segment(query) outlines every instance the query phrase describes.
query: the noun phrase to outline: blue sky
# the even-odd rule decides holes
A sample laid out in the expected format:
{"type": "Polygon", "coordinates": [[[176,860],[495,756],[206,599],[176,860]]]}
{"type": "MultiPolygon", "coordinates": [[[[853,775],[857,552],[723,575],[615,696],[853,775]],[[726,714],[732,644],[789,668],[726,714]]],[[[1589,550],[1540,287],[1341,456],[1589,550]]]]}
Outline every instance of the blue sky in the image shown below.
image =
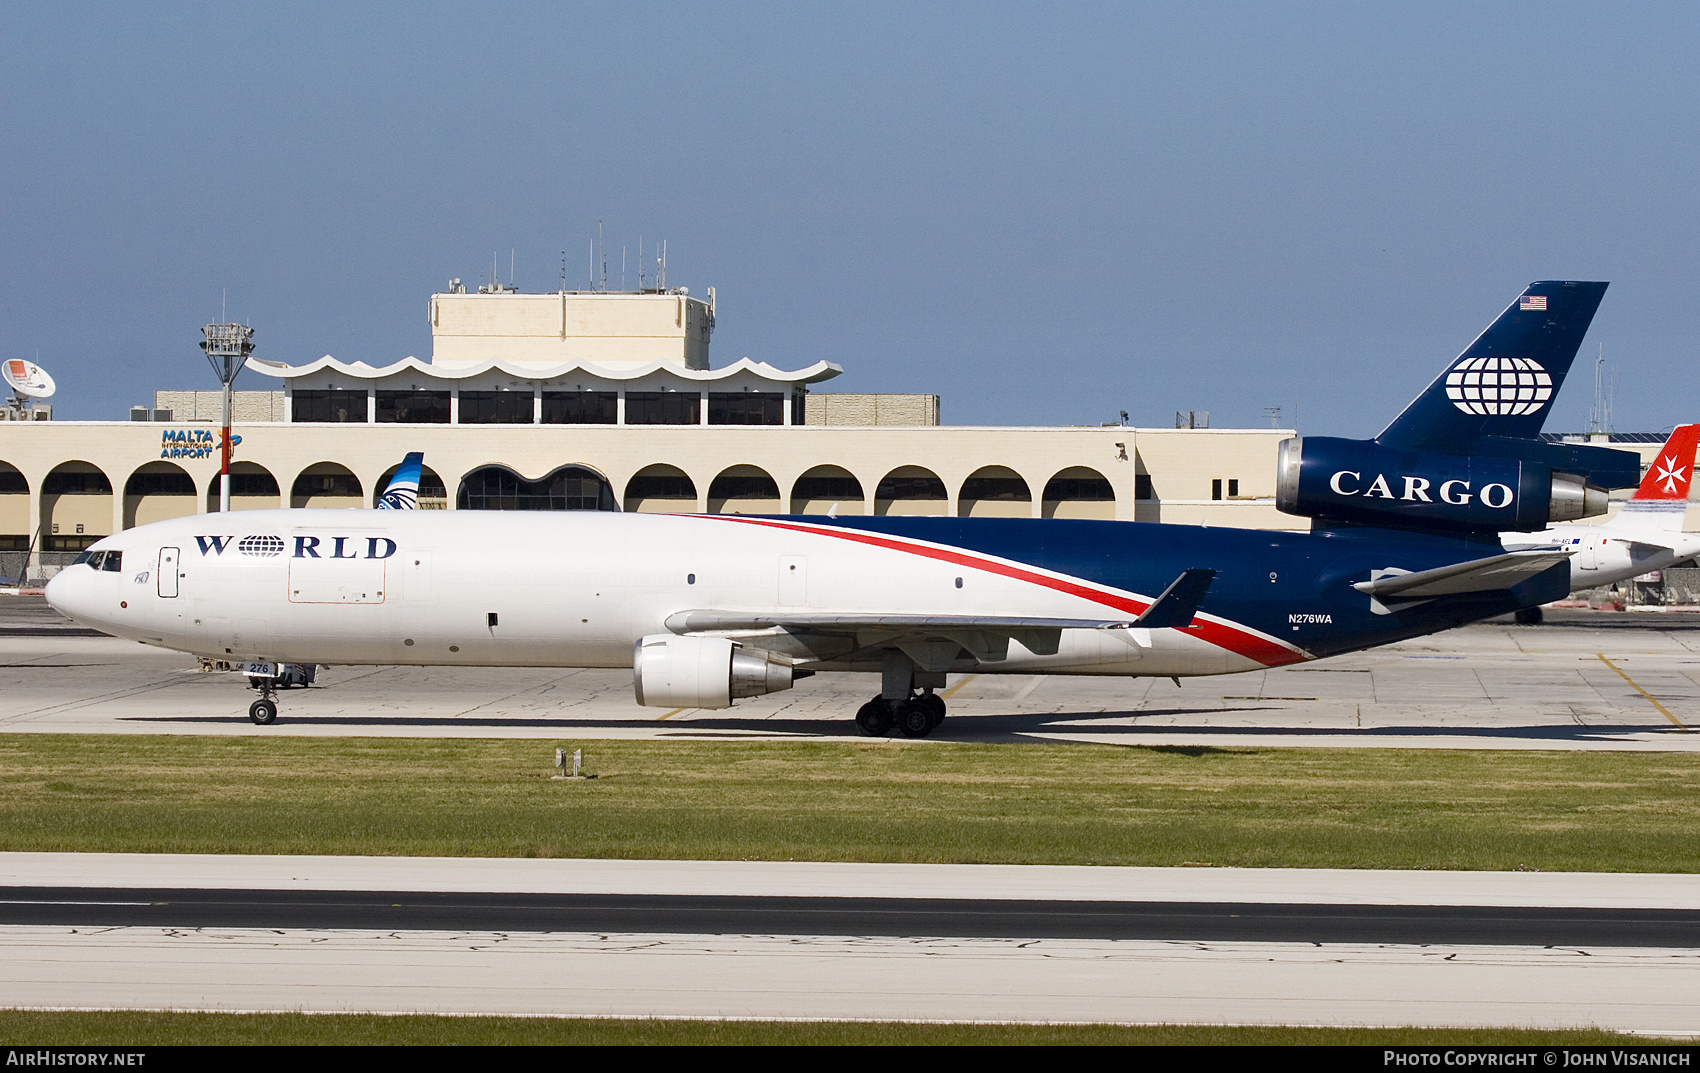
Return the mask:
{"type": "MultiPolygon", "coordinates": [[[[604,5],[458,3],[389,5],[10,5],[0,50],[0,357],[39,357],[60,382],[56,416],[115,420],[158,387],[216,386],[194,343],[227,292],[230,316],[254,324],[259,355],[293,363],[326,354],[378,363],[428,353],[427,296],[454,276],[475,284],[512,257],[521,290],[548,290],[587,283],[590,240],[601,220],[612,264],[666,238],[670,284],[718,290],[717,365],[746,355],[790,368],[828,359],[847,369],[827,390],[938,392],[946,422],[1004,424],[1172,423],[1174,410],[1210,410],[1217,426],[1267,426],[1266,405],[1312,434],[1372,435],[1532,279],[1613,281],[1586,345],[1616,371],[1615,428],[1653,431],[1700,417],[1693,390],[1700,160],[1700,7],[1590,4],[604,5]]],[[[1584,428],[1592,398],[1592,365],[1580,363],[1547,428],[1584,428]]]]}

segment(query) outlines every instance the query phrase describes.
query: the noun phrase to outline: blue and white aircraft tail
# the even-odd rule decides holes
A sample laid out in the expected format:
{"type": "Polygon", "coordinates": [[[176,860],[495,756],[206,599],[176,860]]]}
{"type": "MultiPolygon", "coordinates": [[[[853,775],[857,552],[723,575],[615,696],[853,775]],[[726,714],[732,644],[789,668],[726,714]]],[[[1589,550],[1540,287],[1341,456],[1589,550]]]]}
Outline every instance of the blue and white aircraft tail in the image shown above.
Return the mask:
{"type": "MultiPolygon", "coordinates": [[[[855,713],[862,731],[927,736],[943,720],[947,674],[996,673],[1171,677],[1252,671],[1354,651],[1540,605],[1568,592],[1571,549],[1550,541],[1507,550],[1500,532],[1527,533],[1602,510],[1606,490],[1638,479],[1637,456],[1590,445],[1547,445],[1535,437],[1606,285],[1599,283],[1535,283],[1376,440],[1290,439],[1281,448],[1278,505],[1312,520],[1312,532],[1242,530],[1134,522],[1007,518],[653,515],[598,511],[279,510],[200,515],[156,523],[104,538],[49,585],[48,599],[60,612],[112,634],[223,661],[403,665],[628,667],[641,705],[720,709],[826,671],[878,672],[882,690],[855,713]]],[[[268,692],[249,709],[254,722],[272,722],[276,704],[268,692]]],[[[1118,470],[1120,495],[1133,495],[1132,466],[1118,470]]],[[[417,489],[419,457],[402,467],[417,489]]]]}
{"type": "Polygon", "coordinates": [[[423,468],[423,452],[409,452],[391,478],[387,486],[376,502],[376,510],[417,510],[418,494],[423,468]]]}

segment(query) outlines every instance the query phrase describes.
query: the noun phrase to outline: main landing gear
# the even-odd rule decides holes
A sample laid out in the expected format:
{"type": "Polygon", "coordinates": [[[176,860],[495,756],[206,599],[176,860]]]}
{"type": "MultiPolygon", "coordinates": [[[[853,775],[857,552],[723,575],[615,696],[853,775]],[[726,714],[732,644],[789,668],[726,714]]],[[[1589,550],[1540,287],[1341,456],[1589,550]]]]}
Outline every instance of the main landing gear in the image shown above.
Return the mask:
{"type": "Polygon", "coordinates": [[[878,737],[886,736],[895,728],[908,738],[925,738],[942,723],[946,715],[946,702],[930,689],[907,699],[889,700],[882,696],[873,698],[859,709],[856,716],[856,724],[865,735],[878,737]]]}

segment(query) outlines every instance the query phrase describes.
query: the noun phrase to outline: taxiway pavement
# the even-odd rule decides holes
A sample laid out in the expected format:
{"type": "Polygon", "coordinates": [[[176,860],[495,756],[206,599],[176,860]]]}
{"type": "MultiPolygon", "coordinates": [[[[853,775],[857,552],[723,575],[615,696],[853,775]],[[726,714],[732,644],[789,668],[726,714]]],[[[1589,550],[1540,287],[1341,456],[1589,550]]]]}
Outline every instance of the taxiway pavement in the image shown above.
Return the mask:
{"type": "MultiPolygon", "coordinates": [[[[954,676],[947,694],[951,714],[935,738],[972,741],[1085,741],[1147,744],[1276,745],[1547,749],[1700,750],[1700,614],[1548,611],[1548,624],[1530,627],[1495,621],[1315,663],[1231,676],[1171,680],[986,674],[954,676]]],[[[851,712],[878,689],[875,675],[818,675],[785,692],[752,699],[725,711],[645,709],[634,704],[629,671],[492,668],[329,667],[321,670],[317,687],[280,693],[278,723],[256,728],[244,717],[251,694],[236,673],[201,673],[191,658],[70,628],[36,597],[0,597],[0,732],[623,738],[855,738],[851,712]]]]}

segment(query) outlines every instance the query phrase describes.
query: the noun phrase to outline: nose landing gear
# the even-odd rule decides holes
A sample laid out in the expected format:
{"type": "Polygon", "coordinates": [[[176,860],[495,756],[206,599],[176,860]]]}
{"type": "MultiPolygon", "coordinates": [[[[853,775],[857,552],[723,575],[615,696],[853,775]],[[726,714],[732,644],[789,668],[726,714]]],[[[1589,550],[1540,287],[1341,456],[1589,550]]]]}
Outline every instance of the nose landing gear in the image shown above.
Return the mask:
{"type": "Polygon", "coordinates": [[[275,700],[268,692],[266,695],[252,703],[249,710],[249,717],[254,724],[261,725],[269,725],[275,721],[277,714],[277,708],[275,700]]]}
{"type": "Polygon", "coordinates": [[[269,725],[275,721],[278,713],[276,694],[278,690],[297,687],[306,688],[316,680],[316,664],[281,664],[273,668],[269,665],[248,664],[250,668],[276,671],[274,673],[248,674],[249,687],[260,694],[260,698],[252,703],[249,709],[249,719],[257,725],[269,725]]]}

